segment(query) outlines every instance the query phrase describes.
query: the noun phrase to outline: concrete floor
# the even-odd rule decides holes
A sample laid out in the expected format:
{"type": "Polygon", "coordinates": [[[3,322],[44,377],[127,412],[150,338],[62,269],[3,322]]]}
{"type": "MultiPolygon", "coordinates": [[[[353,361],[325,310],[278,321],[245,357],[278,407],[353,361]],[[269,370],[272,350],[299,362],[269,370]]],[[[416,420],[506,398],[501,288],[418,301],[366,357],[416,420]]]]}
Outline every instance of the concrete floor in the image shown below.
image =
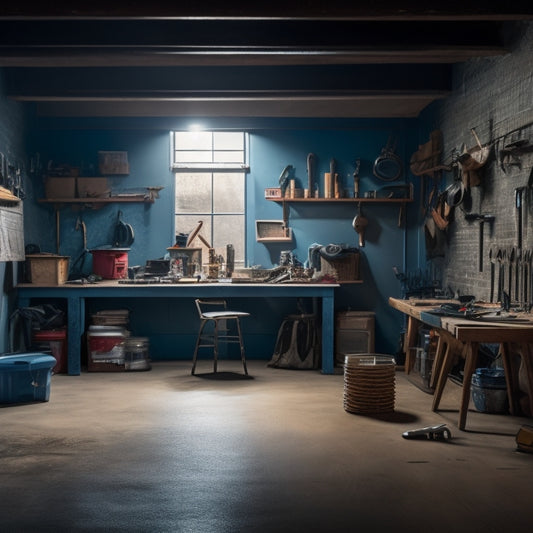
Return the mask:
{"type": "Polygon", "coordinates": [[[533,456],[515,451],[515,435],[521,424],[533,424],[532,419],[469,412],[466,432],[456,430],[459,387],[450,382],[445,390],[439,414],[430,411],[432,397],[418,389],[399,371],[396,377],[396,408],[394,414],[372,417],[350,414],[343,409],[343,375],[324,376],[314,371],[295,371],[266,368],[266,362],[250,361],[251,379],[242,379],[238,362],[221,361],[216,380],[207,361],[199,361],[198,376],[190,376],[190,362],[154,363],[151,372],[85,373],[79,376],[53,375],[49,402],[1,407],[0,411],[0,532],[189,532],[193,533],[405,531],[420,532],[473,532],[531,531],[533,483],[533,456]],[[401,435],[406,429],[447,422],[454,436],[450,442],[404,440],[401,435]]]}

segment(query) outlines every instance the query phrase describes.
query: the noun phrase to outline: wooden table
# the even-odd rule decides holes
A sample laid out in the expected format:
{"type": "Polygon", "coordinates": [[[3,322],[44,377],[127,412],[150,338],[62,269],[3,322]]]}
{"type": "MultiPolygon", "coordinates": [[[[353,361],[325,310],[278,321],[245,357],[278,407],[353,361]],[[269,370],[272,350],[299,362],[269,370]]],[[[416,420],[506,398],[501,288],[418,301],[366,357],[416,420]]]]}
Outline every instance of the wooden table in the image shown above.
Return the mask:
{"type": "Polygon", "coordinates": [[[517,373],[514,369],[511,356],[511,346],[516,344],[525,368],[529,390],[529,411],[533,414],[533,318],[529,315],[519,315],[520,321],[512,322],[482,322],[465,318],[428,315],[427,312],[440,306],[444,300],[402,300],[395,298],[389,298],[390,306],[408,315],[408,325],[404,345],[406,356],[405,371],[409,374],[414,364],[414,360],[412,347],[416,346],[419,326],[423,323],[435,329],[439,335],[439,342],[434,364],[436,383],[432,409],[437,412],[445,383],[459,351],[465,358],[465,365],[458,428],[464,430],[466,425],[466,419],[470,397],[471,379],[477,367],[479,345],[483,343],[495,343],[500,344],[505,373],[511,415],[518,412],[518,395],[519,391],[517,373]]]}

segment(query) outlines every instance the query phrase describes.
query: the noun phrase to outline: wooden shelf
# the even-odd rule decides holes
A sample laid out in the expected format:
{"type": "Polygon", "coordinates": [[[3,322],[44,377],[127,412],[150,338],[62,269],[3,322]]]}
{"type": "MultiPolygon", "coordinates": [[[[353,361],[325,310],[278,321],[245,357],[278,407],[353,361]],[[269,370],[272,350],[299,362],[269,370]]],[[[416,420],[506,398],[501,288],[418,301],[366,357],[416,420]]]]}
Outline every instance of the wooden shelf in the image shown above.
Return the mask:
{"type": "Polygon", "coordinates": [[[89,198],[58,198],[40,199],[37,201],[41,203],[62,204],[96,204],[119,203],[154,203],[154,197],[134,196],[126,196],[124,197],[89,198]]]}
{"type": "Polygon", "coordinates": [[[268,198],[265,200],[281,203],[391,203],[395,204],[408,203],[413,201],[413,198],[268,198]]]}

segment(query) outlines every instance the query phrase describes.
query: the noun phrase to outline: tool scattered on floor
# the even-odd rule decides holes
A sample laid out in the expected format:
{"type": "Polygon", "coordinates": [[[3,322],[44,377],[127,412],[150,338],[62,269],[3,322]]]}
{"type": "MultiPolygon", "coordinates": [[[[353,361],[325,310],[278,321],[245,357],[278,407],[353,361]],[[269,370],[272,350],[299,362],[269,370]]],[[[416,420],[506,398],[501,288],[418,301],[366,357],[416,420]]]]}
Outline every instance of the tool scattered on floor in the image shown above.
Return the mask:
{"type": "Polygon", "coordinates": [[[446,424],[439,424],[441,425],[430,426],[407,431],[402,434],[402,437],[406,439],[416,439],[439,440],[448,440],[452,438],[451,432],[450,431],[446,424]]]}

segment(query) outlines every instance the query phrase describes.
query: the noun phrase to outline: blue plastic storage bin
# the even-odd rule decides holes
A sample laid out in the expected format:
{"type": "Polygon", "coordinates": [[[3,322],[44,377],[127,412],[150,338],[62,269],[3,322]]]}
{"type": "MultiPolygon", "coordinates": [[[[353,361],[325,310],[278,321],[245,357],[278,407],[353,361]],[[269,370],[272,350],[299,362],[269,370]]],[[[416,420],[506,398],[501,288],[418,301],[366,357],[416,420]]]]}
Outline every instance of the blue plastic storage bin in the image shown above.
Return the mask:
{"type": "Polygon", "coordinates": [[[23,353],[0,356],[0,403],[18,403],[38,401],[44,402],[49,400],[52,370],[57,361],[53,356],[41,353],[23,353]]]}

